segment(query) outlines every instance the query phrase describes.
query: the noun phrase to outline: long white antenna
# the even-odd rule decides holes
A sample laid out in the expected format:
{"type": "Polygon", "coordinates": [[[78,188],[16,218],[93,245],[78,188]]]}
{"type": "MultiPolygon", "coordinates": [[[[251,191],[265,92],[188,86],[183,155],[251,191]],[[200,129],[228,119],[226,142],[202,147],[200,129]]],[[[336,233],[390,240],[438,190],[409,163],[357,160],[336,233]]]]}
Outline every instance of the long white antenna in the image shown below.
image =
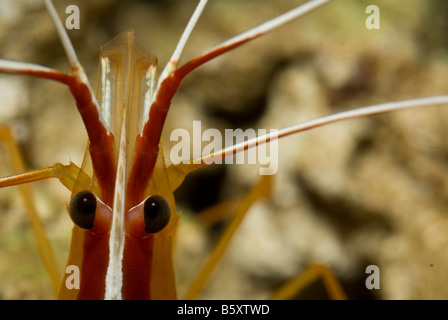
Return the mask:
{"type": "Polygon", "coordinates": [[[214,51],[219,48],[231,46],[233,44],[249,39],[253,39],[261,36],[311,11],[333,0],[312,0],[281,15],[263,23],[240,34],[214,47],[202,55],[206,55],[210,52],[214,51]]]}
{"type": "Polygon", "coordinates": [[[48,73],[57,73],[58,71],[47,67],[31,63],[13,61],[0,59],[0,71],[4,73],[25,73],[28,71],[45,74],[48,73]]]}
{"type": "Polygon", "coordinates": [[[176,70],[178,62],[182,54],[184,48],[197,22],[199,19],[208,0],[201,0],[198,4],[185,29],[168,63],[162,73],[160,77],[159,84],[172,72],[176,70]]]}
{"type": "Polygon", "coordinates": [[[79,61],[74,48],[66,31],[63,25],[51,0],[45,0],[45,4],[55,26],[57,32],[61,41],[72,70],[71,74],[75,76],[84,83],[86,84],[90,91],[92,98],[92,100],[96,107],[98,111],[100,120],[104,127],[109,131],[109,128],[104,120],[99,104],[96,99],[95,94],[91,87],[87,77],[79,61]]]}
{"type": "Polygon", "coordinates": [[[77,56],[74,48],[62,23],[53,4],[50,0],[45,0],[45,4],[54,24],[65,51],[72,69],[79,68],[81,67],[77,56]]]}
{"type": "Polygon", "coordinates": [[[330,124],[346,120],[363,117],[411,108],[442,104],[448,104],[448,95],[437,96],[413,99],[368,106],[342,112],[322,117],[312,120],[282,128],[277,131],[256,137],[226,148],[215,153],[201,158],[196,159],[191,163],[199,163],[203,161],[208,164],[245,150],[270,141],[296,133],[304,131],[330,124]]]}
{"type": "MultiPolygon", "coordinates": [[[[156,86],[155,90],[152,94],[148,104],[145,107],[142,120],[142,124],[146,123],[149,117],[150,108],[154,101],[161,86],[161,84],[170,74],[176,70],[184,48],[199,18],[202,13],[205,6],[208,0],[200,0],[185,29],[169,61],[163,70],[160,76],[156,86]]],[[[149,69],[148,76],[148,80],[155,78],[151,76],[151,71],[154,71],[149,69]]],[[[143,124],[141,129],[143,130],[143,124]]]]}

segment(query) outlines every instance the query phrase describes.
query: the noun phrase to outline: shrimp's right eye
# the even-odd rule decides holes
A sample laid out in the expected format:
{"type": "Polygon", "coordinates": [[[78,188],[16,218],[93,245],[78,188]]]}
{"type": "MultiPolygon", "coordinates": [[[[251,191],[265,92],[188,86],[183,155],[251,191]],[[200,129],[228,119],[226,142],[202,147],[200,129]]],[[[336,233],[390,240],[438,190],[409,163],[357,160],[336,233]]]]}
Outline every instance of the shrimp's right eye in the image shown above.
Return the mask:
{"type": "Polygon", "coordinates": [[[168,202],[162,197],[158,195],[152,195],[145,200],[144,205],[143,214],[144,212],[145,232],[151,234],[156,233],[164,229],[169,222],[171,214],[170,208],[168,202]]]}

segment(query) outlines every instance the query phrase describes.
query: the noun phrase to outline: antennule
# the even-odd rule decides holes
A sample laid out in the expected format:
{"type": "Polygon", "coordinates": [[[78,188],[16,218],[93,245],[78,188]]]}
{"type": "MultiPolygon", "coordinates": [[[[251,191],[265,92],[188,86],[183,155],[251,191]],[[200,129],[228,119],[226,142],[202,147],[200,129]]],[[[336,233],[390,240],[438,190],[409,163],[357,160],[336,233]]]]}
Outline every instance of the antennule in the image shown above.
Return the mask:
{"type": "Polygon", "coordinates": [[[81,66],[73,46],[63,25],[51,0],[45,0],[46,7],[56,28],[58,34],[63,46],[72,69],[80,68],[81,66]]]}

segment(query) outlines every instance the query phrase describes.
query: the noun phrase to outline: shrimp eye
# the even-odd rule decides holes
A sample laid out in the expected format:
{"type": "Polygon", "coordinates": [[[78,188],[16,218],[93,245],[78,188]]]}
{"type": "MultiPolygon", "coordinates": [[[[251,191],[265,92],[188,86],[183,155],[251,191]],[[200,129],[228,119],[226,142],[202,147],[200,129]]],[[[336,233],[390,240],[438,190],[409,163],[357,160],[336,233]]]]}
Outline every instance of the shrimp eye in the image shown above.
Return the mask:
{"type": "Polygon", "coordinates": [[[144,214],[145,232],[149,234],[157,233],[166,227],[170,219],[171,214],[169,204],[162,196],[154,195],[147,198],[144,203],[144,214]]]}
{"type": "Polygon", "coordinates": [[[88,229],[89,230],[93,228],[93,226],[97,204],[97,200],[95,195],[91,192],[87,190],[83,190],[76,194],[71,200],[69,206],[69,213],[72,220],[76,225],[84,229],[88,229]]]}

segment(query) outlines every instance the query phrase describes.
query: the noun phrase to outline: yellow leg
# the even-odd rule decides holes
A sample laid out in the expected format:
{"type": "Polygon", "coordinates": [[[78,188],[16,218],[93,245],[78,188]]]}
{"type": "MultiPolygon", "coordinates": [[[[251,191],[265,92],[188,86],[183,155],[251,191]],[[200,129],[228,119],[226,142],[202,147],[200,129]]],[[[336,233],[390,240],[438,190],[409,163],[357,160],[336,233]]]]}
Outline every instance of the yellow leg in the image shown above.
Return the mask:
{"type": "Polygon", "coordinates": [[[204,225],[207,229],[215,225],[220,222],[224,221],[228,218],[234,213],[237,206],[241,203],[243,199],[237,198],[238,199],[233,199],[229,201],[223,202],[206,209],[200,212],[199,219],[202,225],[204,225]]]}
{"type": "MultiPolygon", "coordinates": [[[[272,176],[266,176],[268,175],[262,177],[259,183],[250,191],[248,195],[241,200],[234,211],[232,219],[220,238],[217,244],[206,262],[191,285],[184,297],[184,299],[196,299],[206,284],[212,274],[227,248],[233,235],[251,206],[256,200],[269,196],[271,192],[272,182],[272,176]]],[[[220,214],[222,207],[219,207],[218,214],[220,214]]]]}
{"type": "MultiPolygon", "coordinates": [[[[272,176],[263,176],[260,182],[242,199],[233,200],[225,203],[219,204],[201,213],[201,219],[207,225],[212,225],[230,215],[229,211],[233,212],[233,218],[220,238],[218,243],[186,293],[183,299],[193,299],[197,298],[209,279],[223,255],[229,244],[232,236],[240,224],[251,205],[258,199],[270,196],[272,184],[272,176]]],[[[321,279],[325,287],[330,298],[336,300],[343,300],[347,299],[346,295],[340,283],[334,274],[327,266],[319,264],[312,264],[303,272],[295,278],[288,282],[275,292],[271,299],[278,300],[285,300],[293,298],[299,292],[314,282],[321,279]]]]}
{"type": "Polygon", "coordinates": [[[338,300],[343,300],[347,299],[346,295],[340,283],[331,270],[326,266],[318,264],[314,264],[307,267],[304,272],[288,282],[275,292],[271,299],[276,300],[285,300],[293,298],[298,293],[313,282],[321,278],[331,299],[338,300]]]}
{"type": "MultiPolygon", "coordinates": [[[[23,199],[24,203],[31,227],[35,236],[37,246],[46,269],[51,278],[54,294],[57,296],[61,279],[53,253],[42,222],[37,212],[32,195],[32,191],[30,185],[26,184],[20,184],[18,187],[23,199]]],[[[0,127],[0,141],[5,144],[10,163],[12,168],[13,174],[19,174],[25,172],[25,167],[22,154],[12,135],[10,128],[6,127],[0,127]]],[[[19,184],[21,179],[17,179],[19,184]]]]}

